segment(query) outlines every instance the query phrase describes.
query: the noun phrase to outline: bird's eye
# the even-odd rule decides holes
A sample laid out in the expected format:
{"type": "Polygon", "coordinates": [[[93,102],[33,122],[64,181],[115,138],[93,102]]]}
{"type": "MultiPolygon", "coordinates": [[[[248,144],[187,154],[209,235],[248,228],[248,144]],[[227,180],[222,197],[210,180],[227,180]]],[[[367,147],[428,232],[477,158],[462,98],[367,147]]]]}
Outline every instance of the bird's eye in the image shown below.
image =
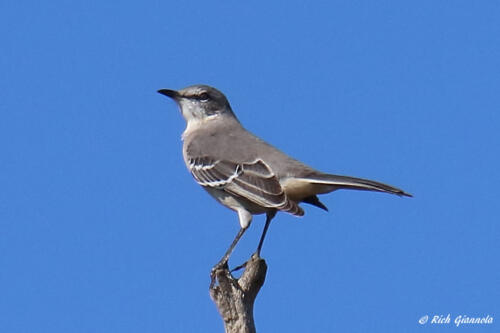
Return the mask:
{"type": "Polygon", "coordinates": [[[208,101],[209,99],[209,95],[206,93],[200,93],[202,94],[198,95],[198,99],[201,101],[208,101]]]}

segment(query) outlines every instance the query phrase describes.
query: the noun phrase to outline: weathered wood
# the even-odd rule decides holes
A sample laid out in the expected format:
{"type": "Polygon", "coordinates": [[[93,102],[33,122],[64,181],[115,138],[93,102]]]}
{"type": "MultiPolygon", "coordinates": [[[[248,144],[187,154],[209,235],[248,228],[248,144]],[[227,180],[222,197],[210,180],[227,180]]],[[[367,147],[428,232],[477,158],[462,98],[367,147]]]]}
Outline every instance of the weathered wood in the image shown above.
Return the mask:
{"type": "Polygon", "coordinates": [[[223,320],[226,333],[254,333],[256,332],[253,314],[253,306],[257,295],[265,280],[267,270],[267,266],[265,260],[254,254],[246,264],[244,271],[239,279],[233,277],[227,266],[222,268],[219,268],[215,270],[216,284],[210,287],[210,295],[216,306],[223,320]]]}

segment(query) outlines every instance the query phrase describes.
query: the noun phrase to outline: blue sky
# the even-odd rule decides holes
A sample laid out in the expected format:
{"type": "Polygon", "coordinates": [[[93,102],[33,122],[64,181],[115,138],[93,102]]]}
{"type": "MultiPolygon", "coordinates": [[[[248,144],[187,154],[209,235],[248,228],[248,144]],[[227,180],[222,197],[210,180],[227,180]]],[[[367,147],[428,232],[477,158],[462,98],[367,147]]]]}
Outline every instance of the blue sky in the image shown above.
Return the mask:
{"type": "MultiPolygon", "coordinates": [[[[425,315],[493,316],[494,324],[481,327],[482,331],[499,331],[500,312],[500,214],[498,210],[500,101],[500,3],[493,1],[367,1],[265,2],[239,3],[192,1],[187,2],[33,1],[7,1],[0,5],[1,44],[0,63],[1,156],[0,171],[0,332],[223,332],[222,323],[208,295],[209,273],[238,230],[237,215],[218,204],[196,185],[182,163],[180,136],[185,124],[175,104],[155,92],[160,88],[178,89],[196,83],[210,84],[225,92],[244,126],[291,155],[325,172],[370,178],[401,187],[416,196],[410,199],[376,193],[341,191],[322,197],[330,213],[308,206],[302,219],[280,213],[272,223],[262,254],[269,266],[267,279],[255,305],[256,325],[260,332],[420,332],[458,329],[452,325],[420,325],[417,320],[425,315]]],[[[234,266],[244,262],[256,247],[265,218],[257,216],[229,263],[234,266]]]]}

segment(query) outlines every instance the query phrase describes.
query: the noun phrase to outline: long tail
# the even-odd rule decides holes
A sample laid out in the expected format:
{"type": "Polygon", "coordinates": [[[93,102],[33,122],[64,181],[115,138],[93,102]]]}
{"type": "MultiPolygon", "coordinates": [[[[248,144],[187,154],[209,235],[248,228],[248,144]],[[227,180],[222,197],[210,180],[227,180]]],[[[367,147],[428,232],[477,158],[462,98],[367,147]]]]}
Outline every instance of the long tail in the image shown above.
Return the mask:
{"type": "Polygon", "coordinates": [[[306,178],[310,183],[320,185],[324,185],[328,188],[329,186],[331,189],[324,192],[329,192],[338,189],[351,189],[360,190],[375,191],[389,193],[397,195],[402,196],[412,197],[412,195],[398,188],[382,183],[366,179],[344,176],[319,173],[311,177],[306,178]]]}
{"type": "Polygon", "coordinates": [[[331,192],[340,189],[349,189],[373,191],[388,193],[403,196],[412,197],[412,195],[398,188],[382,183],[366,179],[344,176],[320,173],[321,172],[313,172],[300,177],[291,177],[284,180],[282,185],[288,197],[296,201],[310,204],[325,210],[328,210],[326,206],[318,200],[317,195],[331,192]]]}

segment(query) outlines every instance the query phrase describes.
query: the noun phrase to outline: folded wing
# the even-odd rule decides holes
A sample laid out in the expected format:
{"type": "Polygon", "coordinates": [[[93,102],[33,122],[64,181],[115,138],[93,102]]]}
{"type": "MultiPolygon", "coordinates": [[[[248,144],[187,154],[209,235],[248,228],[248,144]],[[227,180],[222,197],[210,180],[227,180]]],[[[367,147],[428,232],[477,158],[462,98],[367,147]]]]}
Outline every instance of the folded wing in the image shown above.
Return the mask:
{"type": "Polygon", "coordinates": [[[220,189],[235,196],[243,198],[266,209],[274,209],[300,216],[304,214],[303,210],[293,201],[288,198],[283,189],[277,177],[272,171],[263,161],[259,159],[251,163],[237,163],[229,161],[218,160],[214,160],[208,157],[191,158],[188,162],[188,166],[195,180],[202,186],[220,189]]]}

